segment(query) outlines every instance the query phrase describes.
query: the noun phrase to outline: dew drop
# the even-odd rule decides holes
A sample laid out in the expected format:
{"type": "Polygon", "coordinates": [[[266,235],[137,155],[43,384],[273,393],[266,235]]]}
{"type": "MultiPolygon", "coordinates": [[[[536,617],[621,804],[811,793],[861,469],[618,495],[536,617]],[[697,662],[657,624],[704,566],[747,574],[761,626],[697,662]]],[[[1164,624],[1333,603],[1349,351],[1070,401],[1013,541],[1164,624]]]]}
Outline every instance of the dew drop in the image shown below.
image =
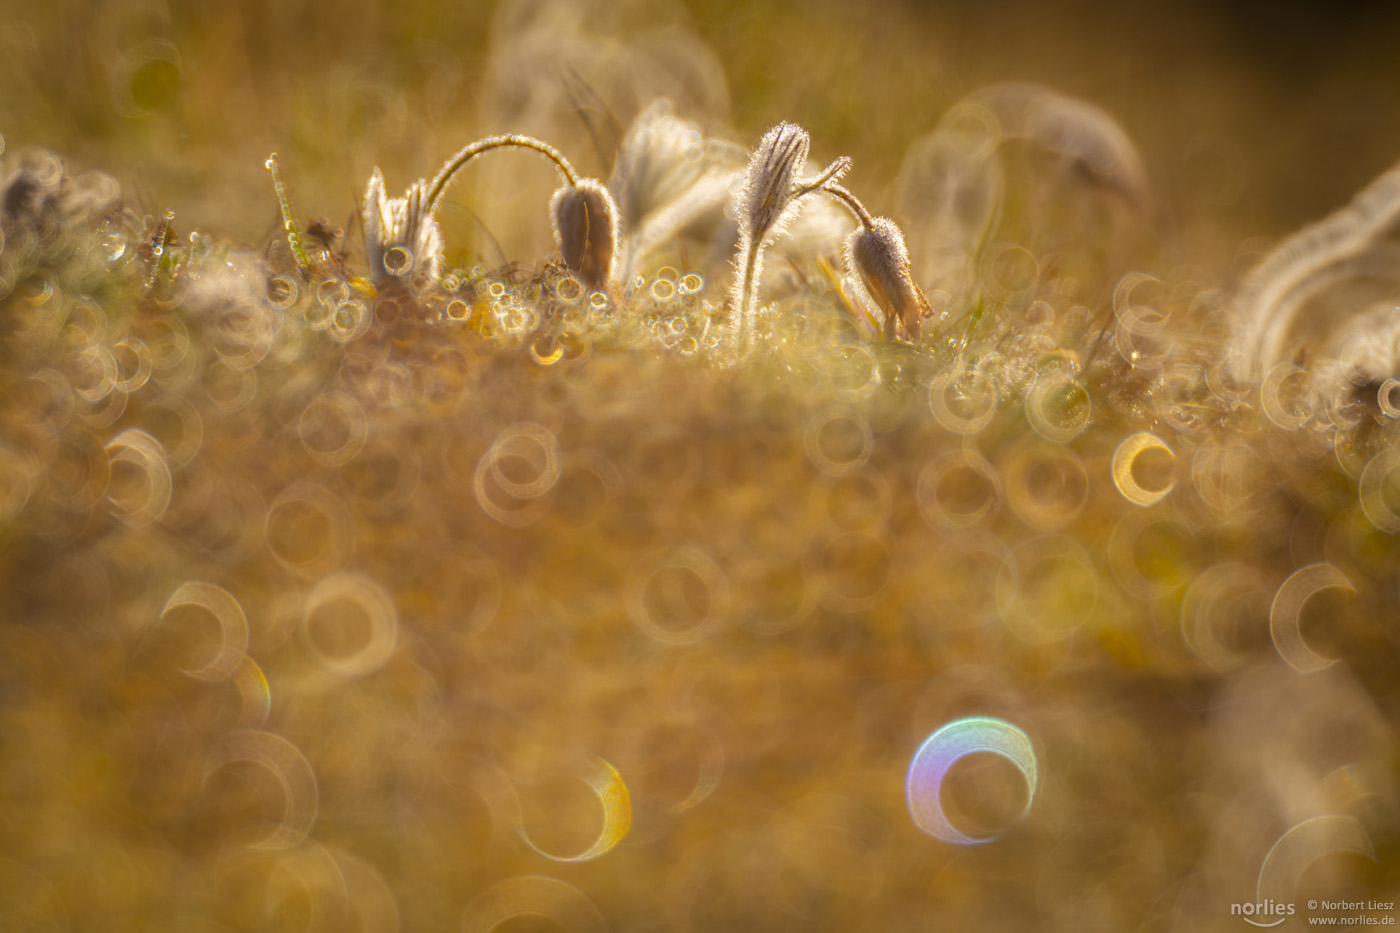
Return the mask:
{"type": "Polygon", "coordinates": [[[112,231],[105,234],[101,239],[101,254],[110,264],[118,261],[125,255],[127,248],[126,238],[119,231],[112,231]]]}
{"type": "Polygon", "coordinates": [[[383,264],[386,272],[393,276],[402,276],[411,271],[414,265],[414,256],[410,250],[402,246],[395,246],[385,252],[383,259],[383,264]]]}
{"type": "Polygon", "coordinates": [[[1400,380],[1389,378],[1383,382],[1378,391],[1378,404],[1385,416],[1392,419],[1400,418],[1400,380]]]}

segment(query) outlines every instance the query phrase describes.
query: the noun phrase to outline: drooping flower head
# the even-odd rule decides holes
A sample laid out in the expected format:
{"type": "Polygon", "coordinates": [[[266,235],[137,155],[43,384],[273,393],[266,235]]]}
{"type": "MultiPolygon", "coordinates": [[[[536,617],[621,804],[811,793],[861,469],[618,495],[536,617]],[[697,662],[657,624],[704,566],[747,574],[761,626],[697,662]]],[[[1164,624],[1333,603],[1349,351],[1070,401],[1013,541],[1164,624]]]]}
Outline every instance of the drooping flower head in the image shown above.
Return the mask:
{"type": "Polygon", "coordinates": [[[884,313],[885,339],[894,339],[897,322],[911,340],[916,343],[921,339],[921,318],[931,315],[931,309],[922,291],[914,279],[908,252],[899,228],[891,219],[880,217],[857,229],[847,240],[846,260],[849,271],[874,305],[884,313]]]}
{"type": "Polygon", "coordinates": [[[845,263],[860,296],[868,306],[877,307],[883,316],[885,338],[892,341],[896,336],[896,324],[900,325],[910,340],[916,343],[921,339],[921,320],[932,313],[926,297],[914,278],[910,260],[900,227],[891,219],[872,217],[859,199],[839,184],[825,183],[822,189],[842,202],[856,217],[860,225],[846,240],[845,263]]]}
{"type": "Polygon", "coordinates": [[[555,236],[565,263],[589,292],[607,291],[616,280],[619,253],[619,233],[618,210],[612,196],[604,185],[596,179],[580,178],[576,184],[567,184],[557,190],[552,198],[551,211],[555,236]]]}

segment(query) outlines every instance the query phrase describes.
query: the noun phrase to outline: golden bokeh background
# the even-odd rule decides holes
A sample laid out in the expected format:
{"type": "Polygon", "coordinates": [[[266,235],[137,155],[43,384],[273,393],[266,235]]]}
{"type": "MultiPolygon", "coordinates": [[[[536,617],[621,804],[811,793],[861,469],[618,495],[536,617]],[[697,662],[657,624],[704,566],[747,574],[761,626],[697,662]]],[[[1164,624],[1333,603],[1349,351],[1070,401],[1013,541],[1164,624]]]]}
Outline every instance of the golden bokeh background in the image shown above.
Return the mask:
{"type": "Polygon", "coordinates": [[[1365,269],[1302,298],[1286,352],[1258,373],[1232,369],[1235,288],[1280,239],[1342,206],[1400,158],[1398,8],[1355,5],[834,2],[157,2],[0,4],[0,929],[143,930],[1238,930],[1254,918],[1300,929],[1306,917],[1400,917],[1400,628],[1400,400],[1392,312],[1400,271],[1386,226],[1365,238],[1365,269]],[[999,225],[973,258],[970,291],[940,290],[921,346],[869,339],[842,269],[841,223],[813,208],[773,247],[758,352],[728,359],[706,340],[722,325],[733,231],[696,229],[614,294],[586,296],[555,256],[544,163],[495,153],[464,171],[441,208],[448,278],[377,290],[366,278],[360,198],[376,166],[396,193],[477,137],[509,131],[547,139],[587,175],[607,179],[635,119],[661,96],[727,159],[785,119],[810,131],[815,164],[850,156],[849,188],[908,228],[916,272],[940,267],[920,205],[919,145],[961,101],[1005,82],[1033,83],[1102,109],[1140,153],[1146,195],[1125,197],[1062,147],[1009,143],[997,157],[999,225]],[[293,263],[265,159],[275,151],[298,214],[339,232],[305,275],[293,263]],[[1326,365],[1343,328],[1375,325],[1365,378],[1326,365]],[[962,746],[922,744],[949,723],[962,746]]]}

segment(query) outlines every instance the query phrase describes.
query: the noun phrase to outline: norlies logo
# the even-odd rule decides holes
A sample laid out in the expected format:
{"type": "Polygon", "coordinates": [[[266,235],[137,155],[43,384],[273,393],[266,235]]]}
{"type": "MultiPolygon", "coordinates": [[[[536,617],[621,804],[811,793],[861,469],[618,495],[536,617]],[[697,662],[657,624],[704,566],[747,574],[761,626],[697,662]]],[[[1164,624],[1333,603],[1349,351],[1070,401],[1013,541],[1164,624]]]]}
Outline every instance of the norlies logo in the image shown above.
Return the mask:
{"type": "Polygon", "coordinates": [[[1258,927],[1273,927],[1282,923],[1290,916],[1294,915],[1296,910],[1295,905],[1280,903],[1270,899],[1256,903],[1231,904],[1231,916],[1241,916],[1246,922],[1258,927]]]}

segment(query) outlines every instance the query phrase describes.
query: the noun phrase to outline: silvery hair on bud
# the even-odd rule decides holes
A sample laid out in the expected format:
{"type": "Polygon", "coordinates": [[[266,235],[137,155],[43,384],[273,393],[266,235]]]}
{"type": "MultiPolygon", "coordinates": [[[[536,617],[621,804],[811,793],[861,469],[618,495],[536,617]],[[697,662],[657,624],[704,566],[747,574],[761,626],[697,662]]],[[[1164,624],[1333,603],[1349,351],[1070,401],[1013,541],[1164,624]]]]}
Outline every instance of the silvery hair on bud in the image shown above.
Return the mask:
{"type": "Polygon", "coordinates": [[[894,339],[897,320],[912,341],[918,342],[921,334],[921,319],[931,313],[927,300],[913,277],[909,256],[900,230],[894,222],[886,218],[874,218],[868,226],[862,226],[847,239],[846,260],[849,271],[869,302],[883,311],[885,338],[894,339]]]}
{"type": "Polygon", "coordinates": [[[421,180],[413,184],[403,198],[386,197],[384,180],[381,171],[376,166],[367,187],[362,213],[364,224],[366,253],[374,283],[382,287],[400,278],[386,269],[384,261],[387,253],[397,247],[408,251],[413,259],[406,272],[416,272],[434,280],[439,276],[442,248],[441,233],[427,201],[427,184],[421,180]]]}
{"type": "Polygon", "coordinates": [[[760,239],[775,225],[793,198],[797,184],[797,174],[807,162],[810,146],[810,138],[806,131],[794,124],[782,122],[767,132],[750,160],[743,183],[736,196],[741,233],[752,239],[760,239]]]}
{"type": "Polygon", "coordinates": [[[584,177],[575,185],[566,185],[556,190],[551,203],[551,213],[556,241],[566,265],[589,291],[607,291],[616,280],[619,250],[618,209],[612,196],[602,182],[584,177]]]}

